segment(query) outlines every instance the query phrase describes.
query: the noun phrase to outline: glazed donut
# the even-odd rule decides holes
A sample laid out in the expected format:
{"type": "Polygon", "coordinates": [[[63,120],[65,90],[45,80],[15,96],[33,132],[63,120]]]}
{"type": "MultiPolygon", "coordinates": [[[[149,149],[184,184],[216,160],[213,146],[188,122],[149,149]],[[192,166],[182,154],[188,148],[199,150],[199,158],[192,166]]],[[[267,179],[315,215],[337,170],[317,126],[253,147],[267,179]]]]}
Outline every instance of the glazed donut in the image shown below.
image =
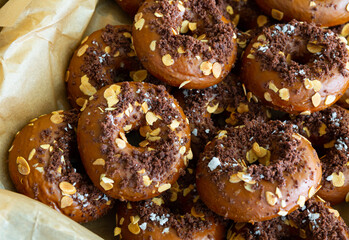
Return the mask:
{"type": "Polygon", "coordinates": [[[338,25],[345,23],[349,21],[349,6],[347,1],[341,0],[327,0],[317,1],[313,0],[309,1],[299,0],[288,1],[270,0],[256,0],[256,2],[263,11],[275,19],[281,21],[289,21],[295,19],[311,23],[315,23],[320,25],[324,27],[328,27],[338,25]]]}
{"type": "Polygon", "coordinates": [[[123,200],[138,201],[154,197],[169,189],[178,178],[181,171],[192,157],[190,146],[190,130],[185,115],[175,99],[165,91],[165,87],[144,83],[125,82],[107,86],[99,90],[88,103],[80,118],[77,131],[79,148],[82,160],[87,172],[93,183],[109,196],[123,200]],[[139,130],[141,135],[137,137],[145,139],[138,143],[129,143],[132,139],[127,138],[127,134],[137,134],[139,130]]]}
{"type": "Polygon", "coordinates": [[[232,22],[236,26],[240,29],[247,30],[265,26],[269,22],[272,20],[267,16],[263,15],[257,4],[252,0],[218,0],[218,5],[223,13],[224,17],[232,22]]]}
{"type": "Polygon", "coordinates": [[[318,193],[320,197],[333,204],[344,202],[349,191],[349,168],[348,164],[349,160],[349,148],[349,131],[348,127],[349,123],[349,111],[335,105],[322,111],[313,113],[309,116],[297,116],[293,121],[296,125],[295,127],[300,133],[311,141],[313,145],[318,151],[323,171],[321,187],[318,193]]]}
{"type": "Polygon", "coordinates": [[[293,211],[303,202],[314,195],[318,189],[322,174],[320,162],[315,151],[306,139],[292,130],[292,125],[276,121],[270,121],[266,124],[252,121],[247,124],[220,132],[215,139],[208,143],[197,165],[197,189],[202,200],[211,210],[220,215],[238,222],[253,222],[269,220],[278,216],[284,216],[293,211]]]}
{"type": "Polygon", "coordinates": [[[195,90],[189,90],[187,89],[181,90],[181,96],[175,95],[179,101],[183,109],[185,114],[189,120],[192,137],[192,148],[194,156],[198,156],[204,149],[207,142],[211,140],[216,136],[218,131],[224,129],[229,126],[241,125],[250,120],[257,120],[263,122],[267,121],[270,116],[268,110],[258,103],[258,99],[250,92],[246,93],[246,90],[238,80],[237,75],[229,74],[223,81],[218,84],[205,89],[195,90]]]}
{"type": "Polygon", "coordinates": [[[133,17],[137,12],[139,8],[143,2],[143,0],[115,0],[118,4],[129,16],[133,17]]]}
{"type": "Polygon", "coordinates": [[[85,174],[81,163],[80,163],[77,149],[75,129],[78,121],[78,116],[76,111],[58,111],[34,119],[17,134],[9,151],[9,168],[10,176],[18,192],[41,202],[64,214],[77,222],[86,222],[97,219],[106,213],[112,206],[113,201],[97,189],[93,185],[85,174]]]}
{"type": "Polygon", "coordinates": [[[191,88],[201,89],[211,86],[223,80],[225,76],[229,73],[235,61],[237,48],[236,43],[236,36],[232,25],[222,15],[214,1],[210,0],[199,0],[185,1],[175,0],[170,2],[166,1],[146,0],[135,17],[133,28],[133,41],[136,52],[143,65],[152,75],[170,85],[182,88],[193,89],[191,88]]]}
{"type": "Polygon", "coordinates": [[[308,239],[315,240],[332,239],[345,240],[349,239],[349,230],[344,221],[340,216],[337,210],[331,208],[328,203],[317,197],[317,196],[309,200],[298,209],[286,217],[279,217],[268,221],[255,223],[254,225],[246,223],[238,223],[234,225],[229,229],[227,239],[232,240],[268,240],[291,239],[308,239]]]}
{"type": "Polygon", "coordinates": [[[169,191],[156,198],[141,202],[125,203],[118,205],[117,216],[117,226],[114,231],[114,234],[126,240],[133,240],[150,239],[159,240],[164,239],[189,240],[206,240],[210,239],[221,240],[225,239],[226,233],[226,222],[223,218],[218,216],[211,211],[200,201],[195,188],[195,174],[192,169],[188,169],[187,173],[182,177],[178,181],[169,191]]]}
{"type": "Polygon", "coordinates": [[[342,96],[349,85],[349,77],[347,68],[348,54],[345,43],[343,43],[339,37],[329,30],[318,27],[313,24],[303,23],[293,21],[287,24],[279,25],[279,24],[269,28],[264,28],[261,34],[253,41],[248,46],[243,57],[242,66],[241,77],[247,88],[251,90],[255,95],[267,105],[271,106],[276,109],[295,114],[309,114],[315,111],[319,111],[332,105],[342,96]]]}
{"type": "Polygon", "coordinates": [[[127,80],[139,82],[144,81],[155,83],[160,83],[155,81],[141,65],[133,49],[131,37],[131,26],[125,25],[116,26],[108,25],[106,27],[93,33],[82,41],[80,45],[75,52],[72,58],[66,74],[66,80],[68,99],[71,105],[76,108],[80,108],[86,105],[88,98],[94,94],[99,89],[105,86],[113,83],[127,80]]]}

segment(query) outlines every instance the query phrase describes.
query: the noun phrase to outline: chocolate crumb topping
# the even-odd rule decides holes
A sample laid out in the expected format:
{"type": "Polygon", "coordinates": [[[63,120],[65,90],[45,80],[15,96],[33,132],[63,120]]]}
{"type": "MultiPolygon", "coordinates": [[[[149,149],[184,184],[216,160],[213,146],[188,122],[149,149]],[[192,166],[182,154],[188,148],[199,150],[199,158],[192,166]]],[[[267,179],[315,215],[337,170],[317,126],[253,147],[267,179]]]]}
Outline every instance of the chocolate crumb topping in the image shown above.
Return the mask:
{"type": "Polygon", "coordinates": [[[262,180],[278,183],[281,187],[285,182],[285,176],[300,171],[304,165],[301,163],[302,155],[302,151],[299,140],[293,137],[294,133],[292,125],[283,123],[279,121],[270,121],[267,123],[262,123],[255,121],[250,121],[244,126],[227,129],[226,133],[223,131],[213,140],[211,144],[206,147],[204,152],[201,157],[202,161],[208,162],[207,166],[208,172],[218,184],[223,176],[230,176],[239,172],[244,172],[251,180],[255,180],[254,188],[258,189],[262,187],[258,182],[262,180]],[[251,152],[257,142],[259,150],[266,152],[265,155],[257,160],[251,152]]]}
{"type": "MultiPolygon", "coordinates": [[[[314,198],[307,201],[303,207],[293,212],[289,215],[285,217],[279,217],[268,221],[255,223],[254,225],[250,224],[246,224],[242,229],[237,231],[245,240],[268,240],[289,239],[293,239],[296,237],[300,237],[304,239],[309,239],[320,240],[324,239],[333,240],[348,239],[348,228],[343,220],[335,215],[336,211],[330,208],[328,204],[314,198]]],[[[231,231],[235,231],[236,227],[231,231]]]]}
{"type": "Polygon", "coordinates": [[[218,84],[205,89],[195,90],[183,90],[182,95],[184,100],[182,104],[185,114],[189,119],[192,135],[192,141],[195,146],[199,145],[200,151],[202,151],[206,143],[214,138],[219,130],[221,130],[231,126],[244,124],[252,120],[263,122],[267,121],[267,110],[261,105],[255,102],[256,99],[248,98],[245,95],[242,85],[236,76],[230,73],[223,81],[218,84]]]}
{"type": "Polygon", "coordinates": [[[303,23],[293,20],[287,24],[277,24],[272,27],[263,29],[262,34],[265,38],[260,41],[261,45],[258,46],[253,53],[257,61],[261,62],[262,71],[275,71],[279,73],[279,76],[289,84],[291,84],[305,78],[312,79],[320,79],[327,75],[332,76],[334,70],[338,70],[343,76],[347,76],[346,64],[348,60],[348,51],[345,44],[340,40],[338,36],[330,30],[322,28],[312,23],[303,23]],[[309,45],[313,50],[314,54],[309,51],[309,45]]]}
{"type": "Polygon", "coordinates": [[[322,111],[313,113],[308,116],[299,115],[292,121],[294,124],[294,128],[301,134],[310,140],[320,156],[323,172],[323,181],[333,173],[343,172],[349,159],[348,149],[349,143],[349,128],[348,130],[349,122],[349,116],[348,111],[338,106],[335,105],[322,111]]]}
{"type": "Polygon", "coordinates": [[[222,13],[219,9],[215,0],[195,0],[182,2],[178,0],[170,1],[159,1],[155,4],[149,6],[144,9],[144,12],[159,13],[164,17],[153,19],[149,24],[150,29],[157,32],[161,38],[158,43],[161,50],[160,52],[161,56],[169,54],[175,59],[180,56],[177,50],[181,46],[186,52],[181,54],[192,58],[199,56],[205,61],[215,59],[226,63],[234,48],[233,38],[235,34],[232,25],[222,21],[222,13]],[[197,24],[196,28],[185,33],[179,33],[184,20],[197,24]],[[180,2],[187,9],[183,14],[177,6],[180,2]],[[173,30],[178,32],[178,34],[174,34],[173,30]],[[200,35],[205,41],[200,40],[200,35]]]}

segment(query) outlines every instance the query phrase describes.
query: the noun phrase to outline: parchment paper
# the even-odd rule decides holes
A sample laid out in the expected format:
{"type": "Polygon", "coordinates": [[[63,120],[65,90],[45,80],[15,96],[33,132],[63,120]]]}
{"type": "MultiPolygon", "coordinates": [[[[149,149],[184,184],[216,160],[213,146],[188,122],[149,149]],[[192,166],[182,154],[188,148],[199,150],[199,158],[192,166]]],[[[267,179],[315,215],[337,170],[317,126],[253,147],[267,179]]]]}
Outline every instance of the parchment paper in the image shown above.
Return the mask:
{"type": "MultiPolygon", "coordinates": [[[[113,0],[94,0],[9,0],[12,6],[8,7],[12,13],[1,14],[0,10],[0,164],[0,239],[12,240],[25,239],[53,239],[102,239],[113,239],[113,229],[115,225],[115,214],[112,210],[109,215],[97,221],[82,225],[76,223],[63,215],[36,201],[19,194],[9,191],[15,191],[9,178],[7,167],[7,154],[14,136],[30,119],[55,110],[69,108],[66,99],[63,78],[72,53],[83,37],[108,24],[127,24],[132,21],[117,6],[113,0]],[[4,19],[6,14],[14,19],[4,19]],[[27,2],[27,6],[17,4],[27,2]],[[6,27],[1,31],[2,26],[6,27]]],[[[348,205],[344,203],[337,207],[340,211],[342,216],[348,223],[349,217],[349,210],[348,205]]],[[[0,7],[7,1],[0,0],[0,7]]]]}

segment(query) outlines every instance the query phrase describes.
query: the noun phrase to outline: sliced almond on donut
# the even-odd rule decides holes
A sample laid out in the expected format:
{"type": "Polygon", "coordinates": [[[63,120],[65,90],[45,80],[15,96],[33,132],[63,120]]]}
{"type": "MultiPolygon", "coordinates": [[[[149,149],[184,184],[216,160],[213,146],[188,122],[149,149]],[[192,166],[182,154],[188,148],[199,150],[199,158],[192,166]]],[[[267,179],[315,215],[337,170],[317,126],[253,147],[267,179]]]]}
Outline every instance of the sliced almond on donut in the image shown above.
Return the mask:
{"type": "Polygon", "coordinates": [[[251,164],[257,161],[258,159],[258,157],[253,150],[249,150],[248,152],[247,150],[246,157],[247,161],[251,164]]]}
{"type": "Polygon", "coordinates": [[[245,182],[244,184],[244,188],[248,191],[250,192],[254,192],[256,191],[252,188],[253,186],[253,184],[250,184],[245,182]]]}
{"type": "Polygon", "coordinates": [[[276,213],[280,216],[286,216],[288,213],[289,212],[282,209],[279,209],[278,213],[276,213]]]}
{"type": "Polygon", "coordinates": [[[268,22],[268,18],[264,15],[259,15],[257,18],[257,23],[258,27],[262,27],[263,26],[268,22]]]}
{"type": "Polygon", "coordinates": [[[79,88],[81,91],[83,93],[88,96],[91,96],[97,92],[97,91],[89,82],[89,77],[88,79],[87,75],[83,75],[85,76],[81,77],[81,86],[80,84],[79,88]]]}
{"type": "Polygon", "coordinates": [[[239,106],[237,108],[237,112],[240,113],[240,114],[249,112],[249,106],[247,104],[243,103],[239,103],[239,106]]]}
{"type": "Polygon", "coordinates": [[[272,9],[271,11],[271,15],[274,19],[279,20],[279,21],[283,19],[284,14],[283,12],[276,9],[272,9]]]}
{"type": "Polygon", "coordinates": [[[62,197],[60,203],[61,201],[61,207],[62,209],[70,206],[73,204],[73,199],[69,196],[64,196],[62,197]]]}
{"type": "Polygon", "coordinates": [[[152,182],[153,181],[149,178],[150,177],[146,175],[141,178],[143,178],[143,182],[146,187],[150,186],[152,182]]]}
{"type": "Polygon", "coordinates": [[[336,99],[337,98],[333,95],[328,95],[325,100],[325,105],[329,105],[333,103],[336,99]]]}
{"type": "Polygon", "coordinates": [[[48,150],[50,148],[50,144],[43,144],[39,146],[41,147],[41,148],[45,150],[48,150]]]}
{"type": "Polygon", "coordinates": [[[69,82],[68,81],[70,77],[70,71],[68,70],[65,75],[65,82],[69,82]]]}
{"type": "Polygon", "coordinates": [[[207,76],[211,74],[212,72],[213,64],[211,62],[207,61],[203,62],[202,62],[200,66],[200,70],[204,73],[203,74],[207,76]]]}
{"type": "Polygon", "coordinates": [[[334,214],[335,217],[339,217],[340,215],[338,211],[334,209],[330,208],[328,208],[328,211],[333,214],[334,214]]]}
{"type": "Polygon", "coordinates": [[[343,172],[339,172],[338,174],[336,173],[332,173],[332,183],[334,187],[341,187],[343,186],[345,182],[345,178],[343,172]]]}
{"type": "Polygon", "coordinates": [[[110,190],[114,187],[113,186],[114,181],[112,179],[105,177],[105,174],[101,174],[100,179],[101,179],[100,184],[106,191],[110,190]]]}
{"type": "Polygon", "coordinates": [[[349,2],[346,6],[346,11],[349,12],[349,2]]]}
{"type": "Polygon", "coordinates": [[[142,82],[147,78],[148,74],[147,70],[139,70],[135,72],[132,75],[132,79],[136,82],[142,82]]]}
{"type": "Polygon", "coordinates": [[[321,95],[319,93],[315,93],[312,97],[312,102],[314,106],[314,107],[318,107],[320,105],[321,101],[321,95]]]}
{"type": "Polygon", "coordinates": [[[308,43],[307,46],[307,50],[311,53],[318,53],[322,51],[323,47],[320,45],[319,45],[312,43],[308,43]]]}
{"type": "Polygon", "coordinates": [[[273,82],[269,82],[269,89],[270,89],[276,93],[279,91],[279,90],[273,82]]]}
{"type": "Polygon", "coordinates": [[[283,88],[279,90],[279,95],[281,99],[285,101],[289,101],[290,98],[289,89],[285,88],[283,88]]]}
{"type": "Polygon", "coordinates": [[[208,113],[213,113],[218,109],[219,105],[219,103],[218,103],[213,106],[208,105],[206,109],[208,113]]]}
{"type": "Polygon", "coordinates": [[[160,206],[165,203],[163,199],[160,197],[161,198],[156,198],[156,197],[152,199],[152,203],[153,201],[156,205],[160,206]]]}
{"type": "Polygon", "coordinates": [[[301,207],[303,207],[305,203],[306,199],[304,196],[300,195],[297,201],[297,204],[301,207]]]}
{"type": "Polygon", "coordinates": [[[156,40],[154,40],[150,43],[150,47],[149,45],[151,51],[155,51],[156,49],[156,40]]]}
{"type": "Polygon", "coordinates": [[[312,81],[308,78],[305,78],[304,81],[304,85],[307,90],[309,90],[313,89],[314,85],[312,81]]]}
{"type": "Polygon", "coordinates": [[[162,61],[165,66],[170,66],[174,64],[174,60],[173,60],[171,55],[169,54],[167,54],[162,57],[162,61]]]}
{"type": "Polygon", "coordinates": [[[308,192],[308,198],[310,198],[314,196],[316,192],[316,188],[315,190],[314,186],[311,186],[311,187],[308,192]]]}
{"type": "Polygon", "coordinates": [[[174,131],[179,127],[180,123],[178,120],[174,119],[171,123],[172,124],[168,125],[169,128],[173,131],[174,131]]]}
{"type": "Polygon", "coordinates": [[[257,41],[262,41],[260,42],[266,41],[266,36],[263,34],[262,34],[258,36],[257,41]]]}
{"type": "Polygon", "coordinates": [[[136,21],[134,25],[136,30],[137,30],[141,31],[145,23],[145,19],[143,18],[141,18],[137,21],[136,21]]]}
{"type": "Polygon", "coordinates": [[[312,7],[316,7],[316,2],[312,1],[310,1],[309,6],[312,7]]]}
{"type": "Polygon", "coordinates": [[[212,71],[213,75],[215,78],[219,78],[221,76],[222,70],[222,65],[220,63],[216,62],[215,62],[212,67],[212,71]]]}
{"type": "Polygon", "coordinates": [[[150,125],[154,125],[152,124],[158,120],[158,117],[152,112],[148,111],[146,114],[145,119],[146,117],[146,122],[150,125]]]}
{"type": "Polygon", "coordinates": [[[315,92],[319,92],[321,90],[322,86],[322,85],[321,81],[317,80],[313,80],[312,82],[313,86],[315,92]]]}
{"type": "Polygon", "coordinates": [[[228,5],[226,7],[226,12],[227,10],[228,14],[233,15],[234,14],[234,10],[233,10],[232,6],[228,5]]]}
{"type": "Polygon", "coordinates": [[[326,131],[327,127],[323,122],[320,127],[318,132],[319,132],[320,137],[326,134],[326,131]]]}
{"type": "Polygon", "coordinates": [[[274,206],[277,202],[278,199],[277,198],[275,194],[269,191],[268,190],[265,194],[267,202],[269,205],[274,206]]]}
{"type": "Polygon", "coordinates": [[[160,193],[165,191],[171,188],[171,184],[169,183],[165,183],[167,184],[163,184],[158,187],[158,192],[160,192],[160,193]]]}
{"type": "Polygon", "coordinates": [[[272,100],[271,96],[269,92],[265,92],[264,95],[265,100],[269,102],[273,101],[272,100]]]}
{"type": "Polygon", "coordinates": [[[191,215],[197,218],[204,218],[205,216],[206,215],[202,212],[197,212],[194,206],[193,208],[192,206],[191,211],[191,215]]]}
{"type": "Polygon", "coordinates": [[[346,195],[345,200],[347,202],[349,202],[349,191],[346,195]]]}
{"type": "Polygon", "coordinates": [[[117,236],[121,234],[121,228],[119,227],[115,227],[114,230],[114,236],[117,236]]]}
{"type": "Polygon", "coordinates": [[[19,156],[16,160],[18,172],[23,175],[28,175],[30,172],[30,167],[28,163],[23,157],[19,156]]]}
{"type": "Polygon", "coordinates": [[[277,197],[281,199],[282,198],[282,194],[281,190],[277,187],[276,188],[275,195],[276,193],[277,197]]]}
{"type": "Polygon", "coordinates": [[[32,159],[36,152],[36,150],[34,147],[29,154],[28,158],[28,162],[29,161],[32,159]]]}
{"type": "Polygon", "coordinates": [[[126,142],[123,140],[119,138],[117,138],[116,137],[115,142],[118,147],[118,148],[123,149],[126,147],[126,142]]]}
{"type": "Polygon", "coordinates": [[[184,155],[186,151],[186,148],[187,147],[183,146],[179,149],[179,153],[182,155],[184,155]]]}
{"type": "Polygon", "coordinates": [[[255,59],[255,56],[252,54],[248,54],[247,57],[249,59],[255,59]]]}
{"type": "Polygon", "coordinates": [[[78,50],[77,55],[79,57],[80,57],[85,54],[85,53],[89,46],[86,44],[85,44],[78,50]]]}
{"type": "Polygon", "coordinates": [[[66,194],[71,195],[76,193],[76,189],[71,183],[64,181],[59,184],[59,188],[62,190],[63,194],[66,194]]]}
{"type": "Polygon", "coordinates": [[[347,37],[349,34],[349,23],[345,24],[341,31],[341,35],[345,37],[347,37]]]}
{"type": "Polygon", "coordinates": [[[51,122],[55,124],[59,124],[63,122],[63,116],[59,114],[52,114],[52,116],[50,118],[51,122]]]}
{"type": "Polygon", "coordinates": [[[97,165],[104,166],[105,164],[105,160],[103,158],[100,158],[96,159],[93,163],[93,165],[99,166],[97,165]]]}
{"type": "Polygon", "coordinates": [[[183,88],[183,87],[191,82],[191,80],[187,80],[187,81],[182,82],[178,88],[180,89],[183,88]]]}
{"type": "Polygon", "coordinates": [[[241,179],[236,175],[238,174],[232,174],[229,179],[229,182],[233,183],[237,183],[241,181],[241,179]]]}
{"type": "Polygon", "coordinates": [[[135,224],[131,222],[128,226],[128,230],[133,234],[136,235],[140,233],[140,229],[138,223],[135,223],[135,224]]]}
{"type": "Polygon", "coordinates": [[[197,23],[193,22],[190,22],[188,26],[191,31],[195,31],[197,28],[197,23]]]}

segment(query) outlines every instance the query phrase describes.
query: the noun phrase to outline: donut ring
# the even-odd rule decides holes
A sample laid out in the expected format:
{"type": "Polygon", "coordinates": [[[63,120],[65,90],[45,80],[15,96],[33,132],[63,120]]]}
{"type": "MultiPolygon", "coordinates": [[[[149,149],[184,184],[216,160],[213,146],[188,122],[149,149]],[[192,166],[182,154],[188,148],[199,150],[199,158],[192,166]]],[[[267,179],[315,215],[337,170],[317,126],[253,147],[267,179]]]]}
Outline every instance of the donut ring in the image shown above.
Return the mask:
{"type": "Polygon", "coordinates": [[[184,177],[179,178],[178,183],[174,184],[171,189],[158,197],[148,200],[142,202],[124,203],[118,206],[117,215],[117,226],[114,231],[125,240],[158,239],[174,239],[178,240],[187,239],[196,240],[207,239],[224,240],[226,235],[226,221],[212,212],[199,200],[195,187],[195,174],[190,167],[184,177]]]}
{"type": "Polygon", "coordinates": [[[342,96],[349,85],[348,72],[346,68],[348,57],[348,51],[345,44],[334,34],[330,30],[319,28],[313,24],[303,23],[293,21],[288,24],[280,25],[279,24],[272,27],[263,29],[262,33],[253,41],[248,46],[243,57],[241,74],[243,81],[248,89],[267,105],[279,110],[294,114],[309,114],[312,112],[319,111],[332,105],[342,96]]]}
{"type": "Polygon", "coordinates": [[[133,17],[137,12],[139,8],[143,2],[143,0],[115,0],[118,4],[129,16],[133,17]]]}
{"type": "Polygon", "coordinates": [[[77,120],[78,114],[74,111],[58,111],[34,119],[16,135],[9,153],[9,168],[10,176],[18,192],[37,200],[78,222],[86,222],[97,219],[105,214],[112,206],[114,202],[92,185],[86,175],[80,174],[80,169],[76,170],[72,163],[78,159],[76,144],[75,128],[77,124],[77,120]]]}
{"type": "Polygon", "coordinates": [[[229,73],[236,59],[236,36],[232,26],[222,15],[214,1],[204,0],[199,0],[185,1],[175,0],[171,2],[165,1],[148,0],[144,2],[135,18],[133,29],[133,41],[136,52],[143,65],[152,75],[170,85],[182,88],[193,89],[202,89],[213,85],[223,80],[225,76],[229,73]]]}
{"type": "Polygon", "coordinates": [[[165,87],[144,83],[125,82],[108,86],[99,90],[88,103],[80,118],[77,131],[79,148],[82,160],[87,172],[93,183],[109,196],[123,200],[138,201],[154,197],[169,189],[178,178],[181,171],[192,157],[190,146],[190,130],[185,115],[175,99],[165,91],[165,87]],[[138,131],[146,139],[138,144],[131,145],[128,141],[126,134],[138,131]]]}
{"type": "Polygon", "coordinates": [[[338,25],[345,23],[349,21],[349,10],[348,2],[343,0],[333,0],[311,1],[296,0],[290,1],[266,0],[256,0],[256,2],[259,6],[265,13],[277,20],[281,21],[289,21],[293,19],[296,19],[300,21],[310,22],[318,24],[324,27],[328,27],[338,25]]]}
{"type": "Polygon", "coordinates": [[[149,81],[149,74],[142,67],[133,49],[131,37],[131,26],[125,25],[116,26],[108,25],[106,27],[93,33],[82,41],[80,45],[75,52],[72,58],[66,74],[66,80],[68,99],[71,105],[75,108],[80,108],[86,105],[88,98],[94,94],[98,89],[111,84],[129,79],[137,82],[144,81],[149,81]]]}
{"type": "Polygon", "coordinates": [[[229,126],[241,125],[250,120],[257,120],[263,122],[267,121],[270,115],[266,108],[257,103],[258,99],[250,92],[246,93],[246,90],[238,80],[237,75],[229,74],[223,81],[215,85],[205,89],[195,90],[190,90],[186,89],[181,91],[181,95],[179,97],[175,95],[179,101],[183,109],[185,114],[189,120],[192,137],[192,148],[194,156],[198,156],[204,149],[207,142],[211,140],[216,136],[218,131],[224,129],[229,126]]]}
{"type": "Polygon", "coordinates": [[[309,116],[299,116],[292,121],[298,126],[299,133],[308,138],[316,149],[322,154],[320,158],[323,170],[322,181],[321,183],[322,187],[317,194],[324,199],[332,204],[337,204],[344,201],[347,197],[349,190],[349,167],[347,164],[349,161],[348,151],[349,141],[349,131],[348,127],[349,123],[349,111],[335,105],[320,112],[313,113],[309,116]]]}
{"type": "Polygon", "coordinates": [[[331,239],[343,239],[341,240],[349,239],[349,230],[343,219],[340,216],[337,210],[331,208],[329,204],[316,196],[305,203],[302,207],[285,217],[279,217],[268,221],[255,223],[255,224],[238,223],[232,226],[228,232],[228,236],[227,239],[236,240],[259,240],[298,239],[310,239],[314,240],[331,239]]]}
{"type": "Polygon", "coordinates": [[[292,131],[292,125],[287,125],[277,121],[271,121],[267,123],[252,122],[250,124],[220,132],[216,138],[207,145],[197,166],[197,188],[201,199],[210,209],[218,214],[238,222],[255,222],[268,220],[278,216],[283,216],[295,210],[300,203],[314,195],[321,180],[321,165],[316,153],[307,140],[292,131]]]}

